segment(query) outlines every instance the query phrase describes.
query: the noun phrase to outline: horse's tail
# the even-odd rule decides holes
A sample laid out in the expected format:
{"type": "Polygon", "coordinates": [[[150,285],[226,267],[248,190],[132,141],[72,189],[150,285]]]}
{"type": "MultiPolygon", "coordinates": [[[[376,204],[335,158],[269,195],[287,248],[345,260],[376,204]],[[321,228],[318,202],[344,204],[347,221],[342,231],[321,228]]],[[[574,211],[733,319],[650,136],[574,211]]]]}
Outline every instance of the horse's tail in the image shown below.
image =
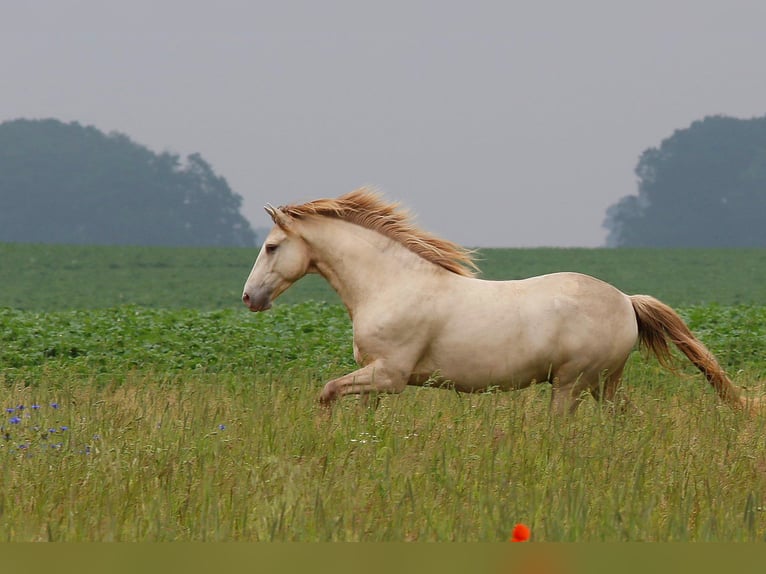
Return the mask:
{"type": "Polygon", "coordinates": [[[737,410],[746,406],[735,387],[715,358],[702,342],[695,337],[683,320],[672,308],[651,296],[641,295],[633,295],[630,299],[636,315],[638,327],[639,344],[651,351],[665,368],[673,369],[669,342],[673,343],[705,376],[722,400],[737,410]]]}

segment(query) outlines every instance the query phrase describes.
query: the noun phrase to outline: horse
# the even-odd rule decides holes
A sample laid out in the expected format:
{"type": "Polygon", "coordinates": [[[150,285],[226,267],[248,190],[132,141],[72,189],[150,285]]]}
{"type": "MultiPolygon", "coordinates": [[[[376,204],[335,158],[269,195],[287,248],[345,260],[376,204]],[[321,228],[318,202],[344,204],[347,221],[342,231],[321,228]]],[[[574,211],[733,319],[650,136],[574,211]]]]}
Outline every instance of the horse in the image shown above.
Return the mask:
{"type": "Polygon", "coordinates": [[[326,279],[346,306],[353,328],[353,356],[360,368],[324,384],[318,399],[325,406],[348,394],[400,393],[409,385],[446,385],[460,392],[476,392],[492,388],[514,390],[545,382],[552,383],[550,407],[555,414],[574,412],[587,393],[598,401],[614,403],[628,355],[638,346],[646,348],[666,367],[672,369],[671,342],[704,374],[723,402],[738,410],[746,403],[715,358],[672,308],[649,295],[628,295],[595,277],[573,272],[560,272],[518,280],[495,281],[478,278],[474,252],[416,227],[409,212],[398,203],[386,201],[376,190],[361,188],[336,198],[320,199],[301,204],[264,208],[275,223],[264,241],[245,284],[241,300],[252,312],[266,311],[289,286],[308,273],[317,273],[326,279]]]}

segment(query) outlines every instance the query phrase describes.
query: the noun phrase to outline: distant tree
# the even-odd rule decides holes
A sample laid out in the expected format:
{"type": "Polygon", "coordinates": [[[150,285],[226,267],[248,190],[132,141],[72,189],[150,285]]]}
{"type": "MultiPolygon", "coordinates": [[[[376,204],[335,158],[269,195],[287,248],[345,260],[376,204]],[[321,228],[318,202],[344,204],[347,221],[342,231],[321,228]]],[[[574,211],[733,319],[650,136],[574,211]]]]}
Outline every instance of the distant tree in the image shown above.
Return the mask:
{"type": "Polygon", "coordinates": [[[251,246],[255,244],[255,235],[248,222],[240,213],[241,199],[199,154],[189,155],[183,163],[179,156],[166,152],[156,154],[119,133],[104,134],[95,128],[49,120],[15,120],[0,124],[0,241],[15,242],[167,245],[251,246]]]}
{"type": "Polygon", "coordinates": [[[718,116],[712,116],[693,123],[689,128],[677,131],[657,148],[647,149],[641,156],[635,171],[638,178],[638,195],[625,196],[607,210],[604,226],[609,230],[607,246],[766,247],[766,117],[744,120],[718,116]]]}

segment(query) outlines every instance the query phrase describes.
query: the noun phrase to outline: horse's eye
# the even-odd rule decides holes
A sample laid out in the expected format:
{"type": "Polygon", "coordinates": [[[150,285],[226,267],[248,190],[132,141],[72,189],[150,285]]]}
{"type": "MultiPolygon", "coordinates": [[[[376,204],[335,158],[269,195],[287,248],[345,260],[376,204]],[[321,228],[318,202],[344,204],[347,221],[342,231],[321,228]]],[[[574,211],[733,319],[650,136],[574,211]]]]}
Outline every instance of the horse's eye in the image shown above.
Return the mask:
{"type": "Polygon", "coordinates": [[[274,253],[277,250],[278,246],[277,244],[267,244],[265,247],[266,253],[270,255],[274,253]]]}

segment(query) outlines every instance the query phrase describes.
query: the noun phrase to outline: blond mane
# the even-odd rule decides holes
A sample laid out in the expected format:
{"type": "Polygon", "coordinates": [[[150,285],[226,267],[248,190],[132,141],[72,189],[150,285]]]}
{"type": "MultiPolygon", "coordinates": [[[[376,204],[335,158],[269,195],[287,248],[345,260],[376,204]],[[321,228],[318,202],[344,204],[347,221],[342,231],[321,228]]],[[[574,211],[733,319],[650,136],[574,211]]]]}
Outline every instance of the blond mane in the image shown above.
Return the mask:
{"type": "Polygon", "coordinates": [[[473,276],[478,269],[473,259],[473,252],[447,240],[442,239],[420,229],[413,224],[409,213],[398,204],[384,201],[378,193],[366,188],[361,188],[336,198],[330,199],[321,199],[298,205],[281,206],[279,209],[284,213],[295,218],[311,215],[335,217],[361,226],[380,233],[401,244],[411,251],[425,259],[451,272],[464,276],[473,276]]]}

